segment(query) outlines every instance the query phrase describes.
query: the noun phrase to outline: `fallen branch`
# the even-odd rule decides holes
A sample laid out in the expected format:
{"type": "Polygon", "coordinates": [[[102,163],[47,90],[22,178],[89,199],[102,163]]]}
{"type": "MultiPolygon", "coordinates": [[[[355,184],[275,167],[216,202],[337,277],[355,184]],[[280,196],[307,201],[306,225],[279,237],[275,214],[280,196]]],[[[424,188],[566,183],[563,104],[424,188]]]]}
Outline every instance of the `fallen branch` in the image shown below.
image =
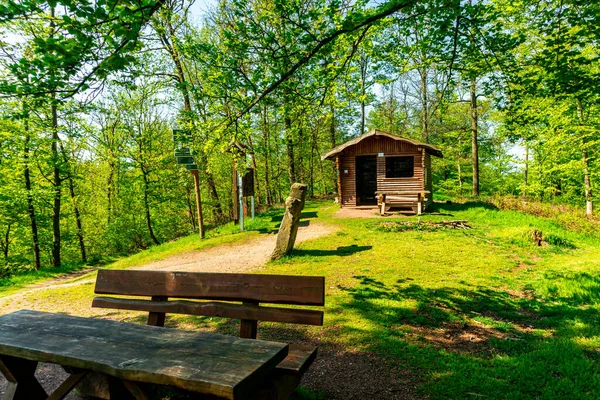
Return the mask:
{"type": "Polygon", "coordinates": [[[428,230],[451,229],[460,229],[467,230],[474,229],[469,225],[467,220],[447,220],[439,222],[422,221],[407,221],[387,222],[383,222],[376,224],[384,230],[391,231],[416,230],[428,230]]]}

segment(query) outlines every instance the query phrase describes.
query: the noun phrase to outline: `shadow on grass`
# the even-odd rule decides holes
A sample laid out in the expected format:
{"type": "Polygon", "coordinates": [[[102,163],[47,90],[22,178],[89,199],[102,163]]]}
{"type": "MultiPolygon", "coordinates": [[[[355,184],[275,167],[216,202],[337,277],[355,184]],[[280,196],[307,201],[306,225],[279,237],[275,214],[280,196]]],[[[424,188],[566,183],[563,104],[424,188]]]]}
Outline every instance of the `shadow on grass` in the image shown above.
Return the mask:
{"type": "Polygon", "coordinates": [[[344,246],[338,247],[334,250],[304,249],[293,249],[291,256],[308,256],[312,257],[329,256],[349,256],[354,254],[372,249],[372,246],[365,246],[352,245],[348,246],[344,246]]]}
{"type": "Polygon", "coordinates": [[[494,204],[488,202],[478,201],[470,201],[463,203],[454,203],[436,202],[426,211],[433,213],[448,213],[464,211],[474,209],[499,210],[494,204]]]}
{"type": "MultiPolygon", "coordinates": [[[[307,211],[305,212],[301,212],[300,218],[303,219],[308,219],[317,218],[318,216],[318,212],[316,211],[307,211]]],[[[283,210],[282,210],[280,215],[275,215],[271,217],[271,222],[281,222],[283,218],[283,210]]]]}
{"type": "Polygon", "coordinates": [[[557,277],[563,284],[577,287],[573,295],[536,298],[530,290],[506,292],[485,287],[427,288],[400,278],[395,284],[384,283],[375,277],[355,276],[358,285],[339,288],[350,296],[342,306],[339,320],[343,321],[345,312],[353,315],[369,327],[369,331],[353,333],[360,343],[377,354],[381,354],[414,370],[423,371],[429,380],[425,385],[427,393],[433,398],[469,398],[473,396],[501,399],[546,398],[596,398],[600,390],[600,382],[595,378],[600,371],[598,310],[594,307],[600,302],[600,277],[585,274],[557,277]]]}

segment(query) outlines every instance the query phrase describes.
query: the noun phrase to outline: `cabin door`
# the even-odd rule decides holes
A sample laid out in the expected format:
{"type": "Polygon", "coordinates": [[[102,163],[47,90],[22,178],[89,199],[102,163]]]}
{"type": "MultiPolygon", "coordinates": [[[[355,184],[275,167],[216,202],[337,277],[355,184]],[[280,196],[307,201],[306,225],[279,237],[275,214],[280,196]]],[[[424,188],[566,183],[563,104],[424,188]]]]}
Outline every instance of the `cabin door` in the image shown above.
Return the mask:
{"type": "Polygon", "coordinates": [[[377,203],[375,193],[377,190],[377,160],[376,156],[356,156],[356,189],[357,205],[376,205],[377,203]]]}

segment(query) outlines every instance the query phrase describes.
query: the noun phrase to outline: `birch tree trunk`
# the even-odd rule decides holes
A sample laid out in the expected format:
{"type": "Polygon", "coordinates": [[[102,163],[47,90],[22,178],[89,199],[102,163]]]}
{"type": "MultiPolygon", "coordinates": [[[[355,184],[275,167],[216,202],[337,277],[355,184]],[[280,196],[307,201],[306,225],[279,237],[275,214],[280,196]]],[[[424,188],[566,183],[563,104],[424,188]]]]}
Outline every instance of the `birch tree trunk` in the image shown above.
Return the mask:
{"type": "Polygon", "coordinates": [[[475,197],[480,196],[479,173],[478,138],[478,112],[477,105],[476,82],[475,78],[472,77],[470,87],[470,101],[472,144],[472,195],[475,197]]]}

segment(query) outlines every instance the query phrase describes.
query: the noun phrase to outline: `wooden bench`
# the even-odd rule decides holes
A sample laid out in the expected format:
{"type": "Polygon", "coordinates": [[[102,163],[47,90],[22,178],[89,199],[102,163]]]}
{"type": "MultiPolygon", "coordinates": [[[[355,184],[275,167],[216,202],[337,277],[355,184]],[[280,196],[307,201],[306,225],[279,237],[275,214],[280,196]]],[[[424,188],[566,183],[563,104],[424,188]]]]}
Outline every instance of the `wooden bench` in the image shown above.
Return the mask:
{"type": "MultiPolygon", "coordinates": [[[[95,288],[95,294],[108,295],[143,296],[151,299],[95,297],[91,306],[95,307],[149,312],[147,325],[164,326],[166,314],[179,314],[240,319],[240,338],[257,339],[258,321],[279,322],[323,326],[323,311],[318,310],[264,306],[260,303],[291,305],[324,306],[324,277],[247,274],[166,272],[161,271],[123,270],[99,270],[95,288]],[[210,300],[202,302],[189,300],[210,300]]],[[[275,383],[276,399],[287,399],[300,382],[301,377],[316,357],[317,348],[313,346],[290,344],[288,355],[275,369],[276,376],[270,378],[275,383]]]]}
{"type": "Polygon", "coordinates": [[[424,208],[424,204],[426,196],[431,191],[423,190],[421,191],[380,191],[374,192],[377,198],[380,215],[385,215],[386,202],[388,202],[387,196],[396,196],[405,197],[409,198],[408,201],[402,201],[402,203],[408,202],[410,205],[413,212],[420,216],[424,208]]]}

